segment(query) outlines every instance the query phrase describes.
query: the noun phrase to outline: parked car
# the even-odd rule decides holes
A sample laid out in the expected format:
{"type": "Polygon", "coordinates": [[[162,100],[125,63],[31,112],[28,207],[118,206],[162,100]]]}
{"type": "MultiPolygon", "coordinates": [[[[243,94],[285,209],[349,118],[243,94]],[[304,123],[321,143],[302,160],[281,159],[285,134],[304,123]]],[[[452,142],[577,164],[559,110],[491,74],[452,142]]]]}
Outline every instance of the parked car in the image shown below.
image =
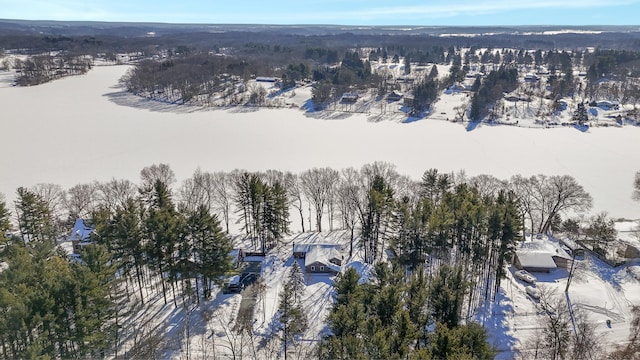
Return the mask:
{"type": "Polygon", "coordinates": [[[535,284],[537,280],[535,277],[525,270],[519,270],[515,272],[514,276],[519,279],[526,282],[531,284],[535,284]]]}
{"type": "Polygon", "coordinates": [[[223,291],[224,294],[235,293],[239,293],[242,289],[242,285],[240,281],[240,275],[236,275],[231,278],[229,282],[224,286],[223,291]]]}
{"type": "Polygon", "coordinates": [[[539,289],[535,287],[531,286],[526,286],[525,289],[526,293],[531,297],[534,299],[540,299],[541,293],[539,289]]]}

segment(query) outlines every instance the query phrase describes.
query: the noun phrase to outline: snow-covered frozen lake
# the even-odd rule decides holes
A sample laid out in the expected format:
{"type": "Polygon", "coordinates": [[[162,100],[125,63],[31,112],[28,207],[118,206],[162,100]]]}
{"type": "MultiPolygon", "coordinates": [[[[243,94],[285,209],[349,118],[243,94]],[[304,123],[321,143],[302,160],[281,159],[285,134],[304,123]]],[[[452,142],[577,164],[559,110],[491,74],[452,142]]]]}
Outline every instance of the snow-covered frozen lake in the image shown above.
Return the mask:
{"type": "Polygon", "coordinates": [[[229,170],[243,168],[251,171],[277,169],[299,172],[312,167],[329,166],[338,169],[351,166],[358,168],[364,164],[378,160],[394,163],[399,172],[417,179],[429,168],[436,168],[443,172],[466,170],[467,175],[490,174],[505,179],[515,174],[568,174],[574,176],[594,198],[594,212],[606,210],[614,217],[639,218],[640,204],[631,200],[633,175],[640,167],[640,127],[596,128],[584,133],[572,128],[550,129],[480,126],[469,132],[463,125],[429,119],[405,124],[389,121],[371,122],[366,114],[345,116],[338,120],[323,120],[308,116],[298,109],[260,109],[202,110],[149,102],[124,93],[118,86],[118,79],[126,72],[127,66],[95,67],[87,75],[63,79],[39,86],[24,88],[12,87],[5,81],[0,85],[0,191],[11,201],[18,186],[30,186],[42,182],[55,183],[67,188],[79,183],[123,178],[138,182],[141,168],[156,163],[169,163],[180,181],[190,176],[198,166],[207,171],[229,170]]]}

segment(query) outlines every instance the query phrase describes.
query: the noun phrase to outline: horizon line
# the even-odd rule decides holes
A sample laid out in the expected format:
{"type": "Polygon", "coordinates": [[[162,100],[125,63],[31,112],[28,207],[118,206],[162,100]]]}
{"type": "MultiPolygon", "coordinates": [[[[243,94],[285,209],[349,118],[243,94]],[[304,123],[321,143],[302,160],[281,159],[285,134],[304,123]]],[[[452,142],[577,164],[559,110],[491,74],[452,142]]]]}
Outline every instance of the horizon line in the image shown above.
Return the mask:
{"type": "Polygon", "coordinates": [[[585,24],[581,25],[561,24],[520,24],[472,25],[430,25],[408,24],[395,24],[379,25],[356,24],[322,23],[229,23],[212,23],[190,22],[139,21],[98,20],[63,20],[41,19],[13,19],[0,18],[0,22],[20,21],[21,22],[44,22],[67,23],[90,23],[113,24],[165,25],[188,26],[267,26],[294,27],[312,26],[323,27],[339,27],[362,28],[375,28],[398,27],[421,28],[490,28],[513,27],[552,27],[575,28],[600,27],[637,27],[640,31],[640,25],[634,24],[585,24]]]}

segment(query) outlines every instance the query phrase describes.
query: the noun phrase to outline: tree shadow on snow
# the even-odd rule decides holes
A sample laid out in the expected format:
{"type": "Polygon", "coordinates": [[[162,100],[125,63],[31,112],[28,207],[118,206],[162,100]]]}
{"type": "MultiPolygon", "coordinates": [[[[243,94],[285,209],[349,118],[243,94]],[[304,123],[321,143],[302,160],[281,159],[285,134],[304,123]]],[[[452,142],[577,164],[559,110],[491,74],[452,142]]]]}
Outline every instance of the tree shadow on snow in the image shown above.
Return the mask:
{"type": "Polygon", "coordinates": [[[479,127],[481,123],[481,121],[471,121],[467,123],[466,130],[469,131],[467,132],[472,131],[479,127]]]}
{"type": "Polygon", "coordinates": [[[589,126],[587,125],[581,125],[578,124],[574,125],[574,128],[581,132],[585,133],[588,132],[589,128],[589,126]]]}
{"type": "Polygon", "coordinates": [[[194,339],[198,337],[204,337],[208,339],[215,335],[208,330],[208,322],[216,315],[212,315],[212,311],[228,304],[231,297],[239,295],[235,294],[224,294],[220,289],[212,299],[206,300],[201,298],[200,304],[192,303],[189,309],[178,301],[178,307],[174,307],[174,304],[170,300],[165,307],[173,307],[172,311],[152,329],[152,333],[157,334],[161,337],[162,341],[158,346],[157,352],[164,358],[171,358],[174,354],[184,352],[184,341],[187,331],[186,327],[189,327],[188,333],[190,339],[194,339]]]}
{"type": "Polygon", "coordinates": [[[514,311],[510,299],[507,298],[504,290],[501,287],[499,291],[496,295],[496,300],[485,307],[485,312],[477,315],[477,321],[487,329],[488,335],[488,340],[497,351],[496,359],[513,359],[517,354],[516,346],[519,341],[508,333],[510,329],[508,319],[514,316],[514,311]]]}
{"type": "Polygon", "coordinates": [[[197,106],[185,105],[144,98],[124,91],[118,91],[109,93],[103,94],[110,101],[120,106],[133,107],[131,108],[143,109],[155,112],[162,112],[180,114],[185,114],[212,110],[207,108],[197,106]]]}
{"type": "Polygon", "coordinates": [[[307,99],[301,107],[306,112],[313,112],[320,111],[323,109],[321,108],[316,109],[315,102],[311,99],[307,99]]]}
{"type": "Polygon", "coordinates": [[[419,121],[424,119],[423,117],[409,116],[402,122],[406,124],[408,123],[411,123],[419,121]]]}
{"type": "Polygon", "coordinates": [[[324,110],[326,111],[304,112],[305,116],[316,119],[325,120],[342,120],[350,118],[354,114],[349,112],[329,110],[324,110]]]}

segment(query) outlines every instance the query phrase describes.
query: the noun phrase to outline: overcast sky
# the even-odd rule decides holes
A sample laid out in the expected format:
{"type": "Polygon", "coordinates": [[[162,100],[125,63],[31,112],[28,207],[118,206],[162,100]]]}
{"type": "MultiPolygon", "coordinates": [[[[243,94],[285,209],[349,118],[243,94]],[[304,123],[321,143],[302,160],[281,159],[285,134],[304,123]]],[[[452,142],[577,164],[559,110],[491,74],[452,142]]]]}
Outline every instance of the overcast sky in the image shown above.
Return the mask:
{"type": "Polygon", "coordinates": [[[0,0],[0,18],[10,19],[151,22],[184,23],[299,24],[378,25],[528,25],[636,25],[640,23],[640,0],[412,0],[246,0],[238,1],[216,0],[0,0]]]}

